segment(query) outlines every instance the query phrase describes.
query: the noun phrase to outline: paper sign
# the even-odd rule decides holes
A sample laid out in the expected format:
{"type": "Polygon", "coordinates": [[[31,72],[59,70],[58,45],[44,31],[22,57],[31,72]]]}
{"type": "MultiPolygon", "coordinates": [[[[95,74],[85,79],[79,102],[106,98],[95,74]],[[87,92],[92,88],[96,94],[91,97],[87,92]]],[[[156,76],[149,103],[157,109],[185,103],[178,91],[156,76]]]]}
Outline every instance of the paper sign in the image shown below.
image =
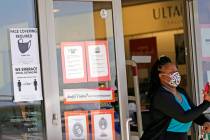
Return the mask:
{"type": "Polygon", "coordinates": [[[205,27],[201,28],[201,37],[202,51],[202,56],[205,57],[210,57],[210,28],[203,28],[205,27]]]}
{"type": "Polygon", "coordinates": [[[64,112],[65,120],[66,139],[67,140],[89,140],[88,134],[89,132],[88,116],[88,112],[84,111],[70,111],[68,112],[64,112]]]}
{"type": "Polygon", "coordinates": [[[39,51],[38,40],[37,29],[35,28],[11,28],[10,31],[10,39],[12,58],[12,64],[39,64],[39,51]]]}
{"type": "Polygon", "coordinates": [[[33,101],[42,100],[42,88],[40,67],[39,58],[39,53],[38,40],[37,29],[35,28],[12,28],[9,30],[10,34],[10,38],[11,48],[12,60],[13,74],[14,96],[14,100],[15,102],[28,101],[33,101]]]}
{"type": "Polygon", "coordinates": [[[113,102],[115,101],[114,92],[111,88],[105,88],[101,89],[65,89],[63,90],[64,96],[64,104],[68,104],[85,103],[102,102],[113,102]]]}
{"type": "Polygon", "coordinates": [[[110,70],[109,57],[107,41],[94,41],[90,42],[86,42],[86,48],[87,46],[86,54],[87,52],[88,70],[88,81],[108,81],[111,79],[110,74],[110,70]]]}
{"type": "Polygon", "coordinates": [[[13,75],[14,93],[15,93],[14,96],[15,102],[24,101],[29,101],[40,100],[42,99],[41,82],[40,74],[40,70],[39,66],[34,64],[35,65],[13,65],[13,75]]]}
{"type": "Polygon", "coordinates": [[[137,63],[151,63],[151,58],[153,57],[149,56],[132,56],[132,60],[133,60],[137,63]]]}
{"type": "Polygon", "coordinates": [[[91,111],[91,115],[92,129],[92,139],[95,140],[115,140],[114,117],[114,110],[94,110],[96,111],[91,111]]]}
{"type": "Polygon", "coordinates": [[[210,84],[210,71],[207,71],[207,79],[210,84]]]}
{"type": "Polygon", "coordinates": [[[62,61],[63,75],[63,79],[64,83],[74,83],[87,82],[86,65],[85,56],[85,52],[84,43],[80,42],[65,42],[61,44],[61,51],[62,61]]]}
{"type": "Polygon", "coordinates": [[[61,51],[62,61],[63,75],[63,79],[64,83],[78,83],[90,81],[89,82],[107,81],[111,80],[110,73],[109,55],[108,50],[108,46],[107,41],[86,41],[84,42],[65,42],[61,43],[61,51]]]}

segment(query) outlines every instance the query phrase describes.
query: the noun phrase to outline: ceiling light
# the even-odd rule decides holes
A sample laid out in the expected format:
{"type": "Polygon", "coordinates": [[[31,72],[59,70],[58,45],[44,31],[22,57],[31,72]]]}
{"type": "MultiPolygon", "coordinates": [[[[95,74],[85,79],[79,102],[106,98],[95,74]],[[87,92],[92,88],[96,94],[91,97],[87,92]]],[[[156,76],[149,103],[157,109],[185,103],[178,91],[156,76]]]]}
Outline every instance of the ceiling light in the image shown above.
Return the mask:
{"type": "Polygon", "coordinates": [[[61,10],[59,9],[53,9],[54,14],[55,13],[57,13],[61,10]]]}

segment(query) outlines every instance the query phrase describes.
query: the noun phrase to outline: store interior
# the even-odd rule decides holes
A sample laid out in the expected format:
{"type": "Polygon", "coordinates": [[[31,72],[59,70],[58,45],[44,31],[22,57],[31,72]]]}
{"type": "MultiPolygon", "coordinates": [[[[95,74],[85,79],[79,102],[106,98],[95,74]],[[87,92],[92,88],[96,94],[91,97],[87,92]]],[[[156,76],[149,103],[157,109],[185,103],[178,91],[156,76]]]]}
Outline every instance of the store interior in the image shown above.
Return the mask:
{"type": "MultiPolygon", "coordinates": [[[[153,64],[160,56],[165,55],[171,58],[172,62],[176,63],[182,78],[181,86],[187,91],[187,73],[185,53],[186,46],[184,40],[184,30],[183,9],[183,4],[181,0],[160,1],[156,0],[150,1],[126,1],[122,1],[123,9],[123,24],[124,36],[125,52],[126,60],[132,60],[136,62],[138,67],[138,75],[140,96],[141,110],[142,119],[143,127],[146,126],[149,121],[146,114],[150,107],[148,94],[150,70],[153,64]]],[[[127,66],[127,74],[128,96],[130,97],[135,96],[134,91],[135,86],[133,81],[133,77],[132,68],[129,66],[127,66]]],[[[136,126],[137,122],[132,125],[131,123],[132,139],[139,139],[134,136],[139,134],[135,133],[137,131],[136,126]]],[[[130,110],[136,110],[131,108],[136,106],[134,98],[129,98],[129,104],[130,110]]],[[[130,114],[134,121],[137,121],[136,116],[136,112],[129,111],[130,114]]]]}

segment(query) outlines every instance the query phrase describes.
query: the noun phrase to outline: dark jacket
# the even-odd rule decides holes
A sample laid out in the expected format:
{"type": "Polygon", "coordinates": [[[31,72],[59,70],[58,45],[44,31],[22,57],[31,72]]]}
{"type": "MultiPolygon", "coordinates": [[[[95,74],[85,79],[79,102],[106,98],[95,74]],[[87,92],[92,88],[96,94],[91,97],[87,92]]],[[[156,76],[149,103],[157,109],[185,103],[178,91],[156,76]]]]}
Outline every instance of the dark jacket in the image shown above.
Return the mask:
{"type": "Polygon", "coordinates": [[[191,101],[187,95],[185,91],[180,88],[176,88],[180,93],[184,94],[188,102],[191,107],[191,109],[187,111],[184,111],[180,105],[179,105],[175,99],[174,95],[161,86],[158,91],[154,93],[152,98],[151,99],[151,107],[150,112],[151,116],[151,123],[145,130],[140,140],[160,140],[162,136],[163,137],[166,130],[167,129],[172,118],[184,123],[192,121],[200,125],[201,125],[205,122],[210,121],[202,114],[210,105],[209,101],[204,101],[203,103],[198,106],[195,106],[191,101]]]}

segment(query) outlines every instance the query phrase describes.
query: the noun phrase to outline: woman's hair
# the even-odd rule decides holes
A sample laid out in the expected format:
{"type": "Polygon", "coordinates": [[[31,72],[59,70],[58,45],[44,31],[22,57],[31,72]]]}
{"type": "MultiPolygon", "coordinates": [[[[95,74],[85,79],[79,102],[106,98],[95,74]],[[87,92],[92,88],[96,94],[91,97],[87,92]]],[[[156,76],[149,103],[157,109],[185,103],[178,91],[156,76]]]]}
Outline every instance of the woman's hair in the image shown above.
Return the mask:
{"type": "Polygon", "coordinates": [[[160,85],[161,87],[160,80],[159,76],[160,70],[162,67],[163,66],[167,64],[171,63],[171,59],[169,57],[165,56],[161,56],[158,60],[155,60],[157,61],[153,64],[150,75],[150,80],[149,95],[152,96],[154,92],[155,92],[159,89],[160,85]]]}

